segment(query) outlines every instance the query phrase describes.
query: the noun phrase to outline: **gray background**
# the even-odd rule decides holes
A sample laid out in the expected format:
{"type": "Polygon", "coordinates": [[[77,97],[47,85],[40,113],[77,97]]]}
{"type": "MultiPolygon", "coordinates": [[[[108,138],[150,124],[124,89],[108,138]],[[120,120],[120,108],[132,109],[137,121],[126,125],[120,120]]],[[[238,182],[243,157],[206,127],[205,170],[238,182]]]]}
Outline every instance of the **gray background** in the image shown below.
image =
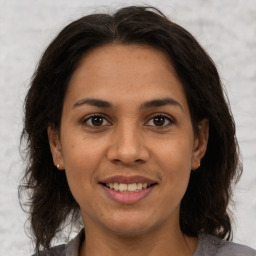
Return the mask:
{"type": "Polygon", "coordinates": [[[226,87],[237,126],[237,134],[241,149],[244,165],[244,173],[241,180],[236,188],[234,198],[236,205],[234,209],[236,225],[235,224],[234,241],[246,244],[256,248],[256,196],[256,116],[256,83],[256,0],[165,0],[139,1],[89,1],[75,0],[71,1],[31,0],[0,0],[0,143],[0,256],[7,255],[11,256],[30,255],[32,246],[24,231],[25,215],[20,208],[17,197],[17,186],[24,167],[18,151],[20,133],[22,128],[22,103],[34,68],[42,52],[59,30],[73,20],[85,14],[107,9],[103,6],[109,6],[113,9],[126,5],[142,3],[151,4],[159,8],[173,20],[183,26],[193,34],[213,58],[220,72],[223,82],[226,87]]]}

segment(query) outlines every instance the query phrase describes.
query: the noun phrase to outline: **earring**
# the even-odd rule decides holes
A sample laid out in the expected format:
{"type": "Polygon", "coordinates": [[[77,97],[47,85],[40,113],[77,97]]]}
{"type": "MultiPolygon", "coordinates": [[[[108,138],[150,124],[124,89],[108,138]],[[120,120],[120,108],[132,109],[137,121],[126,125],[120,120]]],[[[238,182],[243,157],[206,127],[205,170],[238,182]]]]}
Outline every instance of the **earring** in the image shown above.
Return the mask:
{"type": "Polygon", "coordinates": [[[56,166],[58,170],[64,170],[64,166],[62,166],[59,164],[56,165],[56,166]]]}
{"type": "Polygon", "coordinates": [[[200,162],[199,160],[198,167],[194,169],[191,170],[194,172],[200,167],[200,162]]]}

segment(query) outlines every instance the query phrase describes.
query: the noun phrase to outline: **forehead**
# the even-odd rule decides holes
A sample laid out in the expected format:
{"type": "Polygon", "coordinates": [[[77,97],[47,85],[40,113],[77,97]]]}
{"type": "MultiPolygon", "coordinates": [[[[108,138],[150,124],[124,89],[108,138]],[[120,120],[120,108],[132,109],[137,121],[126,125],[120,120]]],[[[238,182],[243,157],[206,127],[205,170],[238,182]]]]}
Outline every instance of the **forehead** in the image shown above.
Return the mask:
{"type": "MultiPolygon", "coordinates": [[[[176,72],[172,65],[170,60],[165,53],[157,49],[144,45],[139,45],[133,44],[131,45],[113,44],[103,46],[94,48],[85,54],[79,64],[72,77],[72,80],[82,77],[81,70],[88,72],[92,71],[95,76],[102,77],[108,77],[114,73],[117,75],[124,74],[122,75],[137,74],[141,74],[141,75],[155,71],[153,75],[157,78],[157,73],[167,71],[173,75],[178,79],[176,72]]],[[[148,78],[152,78],[151,76],[147,76],[148,78]]]]}
{"type": "Polygon", "coordinates": [[[152,98],[175,97],[179,99],[184,104],[186,104],[185,94],[181,83],[171,62],[165,54],[159,50],[148,46],[134,45],[118,45],[112,44],[96,48],[86,53],[80,62],[78,67],[73,74],[69,84],[67,95],[75,101],[82,97],[95,97],[117,102],[134,101],[137,99],[151,100],[152,98]]]}

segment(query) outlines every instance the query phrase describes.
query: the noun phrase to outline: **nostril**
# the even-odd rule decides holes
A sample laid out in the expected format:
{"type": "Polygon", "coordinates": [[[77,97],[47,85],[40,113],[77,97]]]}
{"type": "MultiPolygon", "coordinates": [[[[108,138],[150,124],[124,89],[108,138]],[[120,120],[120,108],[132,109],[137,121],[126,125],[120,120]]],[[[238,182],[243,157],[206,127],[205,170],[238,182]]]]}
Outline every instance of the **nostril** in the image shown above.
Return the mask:
{"type": "Polygon", "coordinates": [[[122,161],[118,159],[113,159],[113,162],[118,163],[122,161]]]}
{"type": "Polygon", "coordinates": [[[131,160],[132,161],[127,161],[119,159],[113,159],[112,161],[115,163],[119,164],[120,163],[124,164],[127,165],[125,164],[129,165],[133,163],[141,163],[145,162],[145,161],[141,159],[137,159],[133,161],[131,160]]]}
{"type": "Polygon", "coordinates": [[[127,145],[124,144],[120,145],[114,145],[108,148],[107,157],[112,163],[117,163],[115,164],[121,163],[129,165],[132,164],[138,164],[146,162],[149,158],[149,153],[146,148],[141,146],[139,147],[135,145],[133,146],[130,145],[129,148],[127,145]]]}
{"type": "Polygon", "coordinates": [[[134,161],[140,163],[143,162],[145,162],[141,159],[137,159],[137,160],[134,161]]]}

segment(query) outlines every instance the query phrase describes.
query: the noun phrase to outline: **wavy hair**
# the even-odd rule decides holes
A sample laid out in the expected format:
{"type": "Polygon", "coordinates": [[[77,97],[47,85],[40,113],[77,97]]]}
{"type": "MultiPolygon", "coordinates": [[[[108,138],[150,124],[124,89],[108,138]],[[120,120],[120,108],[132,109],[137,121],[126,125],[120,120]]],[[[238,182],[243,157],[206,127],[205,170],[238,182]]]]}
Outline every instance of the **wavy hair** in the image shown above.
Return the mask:
{"type": "MultiPolygon", "coordinates": [[[[170,20],[155,7],[131,6],[120,9],[113,14],[99,13],[85,16],[71,23],[62,30],[46,49],[41,58],[31,81],[30,87],[25,100],[24,108],[25,114],[23,131],[21,137],[21,141],[27,143],[24,152],[27,160],[27,164],[24,176],[19,187],[19,195],[21,203],[23,194],[28,195],[28,202],[31,227],[35,242],[36,251],[42,248],[49,248],[52,240],[61,229],[67,217],[79,215],[79,206],[72,195],[64,172],[58,172],[54,166],[48,140],[47,129],[50,126],[59,131],[63,103],[69,82],[80,61],[85,54],[93,48],[113,43],[126,45],[135,44],[150,46],[158,49],[166,54],[174,67],[183,86],[187,99],[194,131],[196,134],[198,122],[204,118],[209,119],[209,138],[207,150],[200,167],[196,172],[191,172],[189,184],[180,208],[180,226],[183,233],[190,236],[196,236],[201,230],[228,240],[232,237],[231,217],[228,209],[228,205],[231,199],[233,185],[240,177],[242,170],[239,159],[238,146],[235,133],[235,124],[216,68],[212,60],[191,34],[183,28],[170,20]]],[[[76,222],[76,218],[72,219],[76,222]]]]}

